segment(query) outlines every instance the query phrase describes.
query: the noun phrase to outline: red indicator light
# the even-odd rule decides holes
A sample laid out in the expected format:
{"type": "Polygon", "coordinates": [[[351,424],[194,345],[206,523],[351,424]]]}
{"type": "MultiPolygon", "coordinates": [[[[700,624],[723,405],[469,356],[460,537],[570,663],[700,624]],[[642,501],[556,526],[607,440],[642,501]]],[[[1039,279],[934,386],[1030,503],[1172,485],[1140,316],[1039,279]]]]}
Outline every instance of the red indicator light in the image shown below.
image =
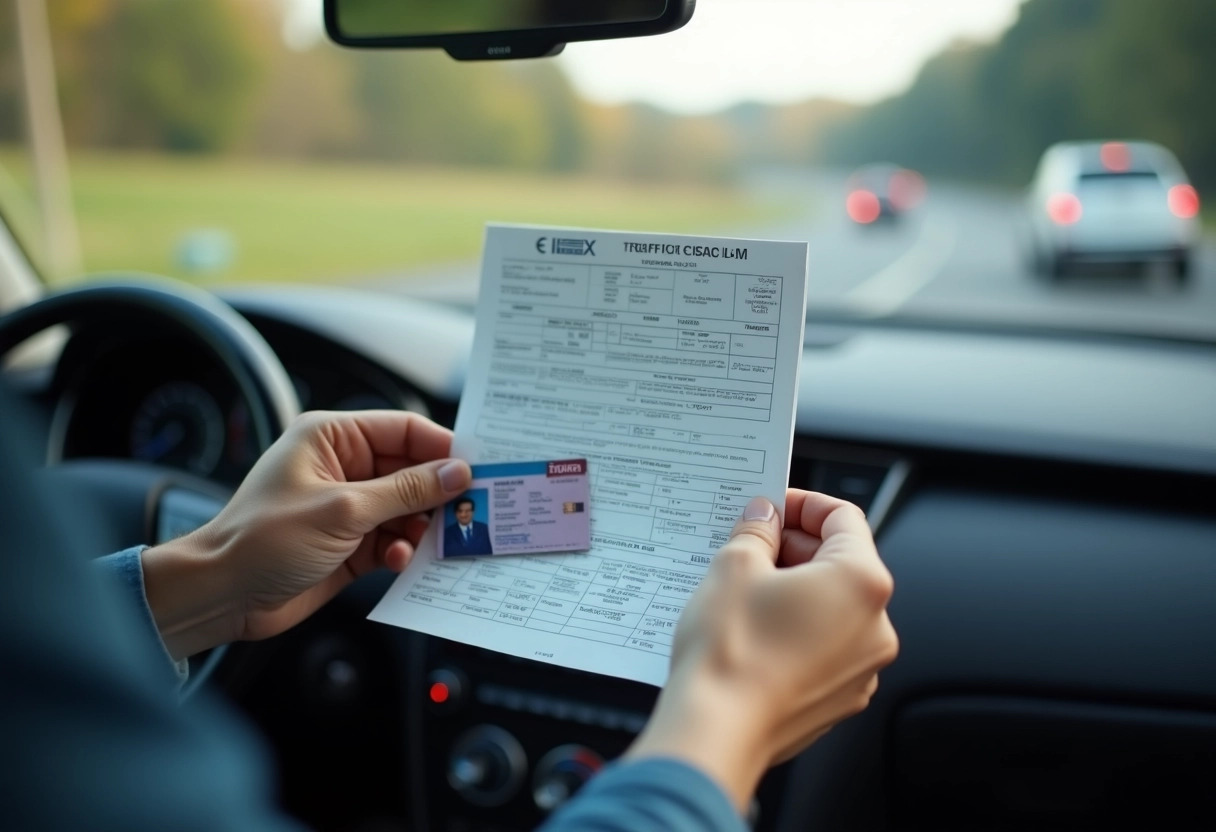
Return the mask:
{"type": "Polygon", "coordinates": [[[1119,142],[1109,142],[1101,146],[1099,153],[1101,162],[1106,169],[1112,172],[1125,172],[1130,169],[1131,162],[1130,151],[1126,144],[1119,142]]]}
{"type": "Polygon", "coordinates": [[[1183,219],[1189,219],[1194,217],[1199,213],[1200,203],[1199,197],[1195,188],[1189,185],[1176,185],[1169,190],[1167,198],[1170,211],[1176,216],[1183,219]]]}
{"type": "Polygon", "coordinates": [[[861,224],[869,224],[878,219],[881,213],[881,205],[877,196],[868,190],[860,189],[849,193],[846,200],[846,210],[850,218],[854,221],[861,224]]]}
{"type": "Polygon", "coordinates": [[[434,682],[429,689],[429,697],[432,702],[436,704],[442,704],[449,700],[450,695],[450,691],[448,686],[442,682],[434,682]]]}
{"type": "Polygon", "coordinates": [[[1072,193],[1057,193],[1048,198],[1046,205],[1046,211],[1050,219],[1058,225],[1069,225],[1078,222],[1082,215],[1082,205],[1080,199],[1072,193]]]}

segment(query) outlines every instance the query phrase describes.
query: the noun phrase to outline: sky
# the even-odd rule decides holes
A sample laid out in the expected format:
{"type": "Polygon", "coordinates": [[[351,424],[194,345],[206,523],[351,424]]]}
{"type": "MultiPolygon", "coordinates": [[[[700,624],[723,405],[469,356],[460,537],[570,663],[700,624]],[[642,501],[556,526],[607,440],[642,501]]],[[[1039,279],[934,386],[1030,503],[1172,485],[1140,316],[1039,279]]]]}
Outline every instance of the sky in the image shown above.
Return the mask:
{"type": "MultiPolygon", "coordinates": [[[[655,37],[570,44],[557,60],[583,95],[600,102],[644,101],[682,113],[710,112],[748,99],[779,103],[823,96],[866,104],[906,89],[924,62],[956,39],[993,40],[1013,22],[1022,0],[698,0],[693,20],[681,31],[655,37]]],[[[284,35],[298,44],[319,34],[321,0],[287,0],[289,11],[284,35]]]]}

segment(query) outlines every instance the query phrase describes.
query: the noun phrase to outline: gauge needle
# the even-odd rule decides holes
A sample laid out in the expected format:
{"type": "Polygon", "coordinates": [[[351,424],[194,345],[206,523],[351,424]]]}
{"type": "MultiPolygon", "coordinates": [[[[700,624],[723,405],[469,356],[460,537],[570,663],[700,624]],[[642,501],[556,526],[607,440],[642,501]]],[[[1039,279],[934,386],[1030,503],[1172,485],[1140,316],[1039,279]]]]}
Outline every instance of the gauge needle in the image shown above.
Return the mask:
{"type": "Polygon", "coordinates": [[[185,429],[179,421],[171,421],[163,426],[154,437],[147,442],[143,449],[144,458],[159,459],[167,453],[177,447],[185,436],[185,429]]]}

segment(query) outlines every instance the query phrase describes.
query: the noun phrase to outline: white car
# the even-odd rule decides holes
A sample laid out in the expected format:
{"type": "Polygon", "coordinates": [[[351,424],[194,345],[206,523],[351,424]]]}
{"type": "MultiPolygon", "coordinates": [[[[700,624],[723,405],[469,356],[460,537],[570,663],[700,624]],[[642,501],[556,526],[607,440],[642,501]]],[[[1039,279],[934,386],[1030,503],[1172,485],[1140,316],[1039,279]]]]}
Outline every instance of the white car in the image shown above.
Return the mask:
{"type": "Polygon", "coordinates": [[[1180,282],[1187,279],[1193,252],[1200,235],[1199,198],[1174,154],[1159,145],[1146,142],[1063,142],[1046,149],[1027,197],[1032,257],[1038,271],[1056,279],[1073,266],[1091,263],[1139,265],[1164,262],[1172,265],[1180,282]]]}

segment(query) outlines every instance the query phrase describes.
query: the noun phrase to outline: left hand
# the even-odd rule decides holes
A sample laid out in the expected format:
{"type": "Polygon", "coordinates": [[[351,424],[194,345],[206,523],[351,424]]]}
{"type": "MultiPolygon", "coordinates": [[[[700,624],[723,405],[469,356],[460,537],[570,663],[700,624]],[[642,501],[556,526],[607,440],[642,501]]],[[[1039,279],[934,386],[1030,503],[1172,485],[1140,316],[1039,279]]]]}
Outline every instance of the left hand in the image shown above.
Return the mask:
{"type": "Polygon", "coordinates": [[[428,512],[463,492],[472,481],[468,463],[449,458],[452,435],[447,430],[415,414],[392,411],[373,411],[357,413],[307,413],[298,418],[254,467],[224,510],[206,526],[180,539],[143,552],[146,592],[153,615],[171,654],[179,658],[228,641],[262,639],[285,631],[311,614],[355,579],[381,566],[399,571],[405,568],[429,522],[428,512]]]}

